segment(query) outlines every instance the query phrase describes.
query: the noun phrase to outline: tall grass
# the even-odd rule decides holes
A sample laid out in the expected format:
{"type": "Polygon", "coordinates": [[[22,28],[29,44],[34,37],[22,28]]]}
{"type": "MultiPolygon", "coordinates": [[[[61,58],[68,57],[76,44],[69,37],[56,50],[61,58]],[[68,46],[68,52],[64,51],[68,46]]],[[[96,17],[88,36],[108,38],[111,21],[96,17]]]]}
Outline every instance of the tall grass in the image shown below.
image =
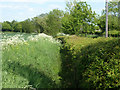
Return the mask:
{"type": "Polygon", "coordinates": [[[59,66],[61,65],[60,56],[59,51],[60,53],[60,46],[61,46],[59,42],[55,40],[51,37],[43,34],[43,35],[30,36],[29,39],[22,44],[18,43],[19,44],[8,44],[7,46],[3,45],[2,62],[3,63],[2,66],[2,87],[5,88],[23,88],[27,87],[42,88],[59,87],[60,82],[60,78],[58,74],[60,70],[61,67],[59,66]]]}

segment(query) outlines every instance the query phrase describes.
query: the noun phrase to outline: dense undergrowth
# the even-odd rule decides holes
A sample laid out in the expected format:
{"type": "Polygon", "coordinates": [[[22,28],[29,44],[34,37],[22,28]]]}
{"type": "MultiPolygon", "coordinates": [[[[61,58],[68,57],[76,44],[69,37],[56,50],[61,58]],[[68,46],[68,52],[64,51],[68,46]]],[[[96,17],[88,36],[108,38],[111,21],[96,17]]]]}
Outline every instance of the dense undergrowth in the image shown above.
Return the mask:
{"type": "Polygon", "coordinates": [[[120,86],[120,40],[116,38],[94,38],[96,39],[80,37],[75,36],[71,36],[69,37],[60,37],[64,44],[62,50],[61,48],[62,64],[62,68],[60,74],[62,78],[62,80],[61,82],[63,87],[66,88],[94,88],[96,89],[101,88],[105,89],[106,88],[119,88],[120,86]]]}

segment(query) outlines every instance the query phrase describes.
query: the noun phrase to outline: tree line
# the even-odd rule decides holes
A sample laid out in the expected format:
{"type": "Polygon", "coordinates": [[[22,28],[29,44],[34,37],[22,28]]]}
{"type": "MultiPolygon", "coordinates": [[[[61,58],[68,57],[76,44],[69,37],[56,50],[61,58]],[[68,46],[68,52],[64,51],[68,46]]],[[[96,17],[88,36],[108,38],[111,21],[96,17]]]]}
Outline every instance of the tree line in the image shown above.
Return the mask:
{"type": "MultiPolygon", "coordinates": [[[[2,24],[2,31],[20,32],[31,33],[35,32],[36,33],[45,33],[49,35],[53,35],[53,36],[60,32],[68,34],[77,34],[75,35],[84,34],[101,34],[105,32],[105,16],[106,12],[104,9],[101,16],[97,15],[95,11],[92,11],[92,10],[91,6],[86,3],[87,2],[82,2],[74,0],[75,1],[68,1],[66,4],[66,11],[58,10],[60,9],[54,9],[48,13],[42,14],[38,16],[31,18],[31,19],[29,18],[23,21],[19,22],[18,22],[14,20],[12,22],[6,21],[5,20],[2,24]]],[[[114,30],[118,31],[119,30],[118,17],[119,12],[118,11],[118,2],[114,2],[110,1],[108,4],[109,16],[108,15],[109,20],[108,24],[109,28],[109,31],[113,31],[114,30]]]]}

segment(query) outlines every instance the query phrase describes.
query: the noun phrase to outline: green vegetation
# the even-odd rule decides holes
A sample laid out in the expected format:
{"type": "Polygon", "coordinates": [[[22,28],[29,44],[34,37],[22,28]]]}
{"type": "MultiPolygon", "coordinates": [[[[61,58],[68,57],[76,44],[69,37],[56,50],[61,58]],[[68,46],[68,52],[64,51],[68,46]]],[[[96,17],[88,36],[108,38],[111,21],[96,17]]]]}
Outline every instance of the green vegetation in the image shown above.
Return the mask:
{"type": "Polygon", "coordinates": [[[49,37],[49,39],[42,37],[46,37],[44,35],[39,37],[39,38],[35,35],[31,37],[31,36],[26,37],[27,34],[24,34],[23,37],[26,38],[27,42],[26,41],[22,43],[20,40],[22,40],[22,39],[15,37],[18,39],[17,42],[18,44],[9,44],[17,40],[15,38],[13,35],[14,39],[13,40],[9,39],[7,40],[10,40],[7,46],[3,46],[2,56],[2,84],[3,88],[61,88],[59,87],[68,88],[97,88],[95,89],[103,88],[101,89],[108,88],[119,88],[120,86],[120,80],[119,82],[120,76],[120,66],[120,40],[117,38],[98,38],[92,39],[94,38],[79,37],[74,35],[68,36],[62,36],[56,37],[63,41],[63,45],[61,48],[61,45],[49,37]],[[19,40],[20,43],[18,43],[19,40]]]}
{"type": "Polygon", "coordinates": [[[77,34],[88,33],[86,34],[90,33],[94,33],[95,29],[95,25],[97,25],[96,21],[95,23],[96,18],[95,17],[96,13],[94,12],[92,12],[92,10],[90,6],[85,2],[68,2],[67,5],[68,12],[66,12],[65,16],[63,18],[62,28],[64,33],[71,34],[77,34]]]}
{"type": "MultiPolygon", "coordinates": [[[[119,27],[119,23],[118,18],[119,14],[118,3],[116,0],[112,1],[111,0],[108,4],[109,7],[108,8],[109,15],[108,16],[108,21],[109,31],[113,31],[114,30],[119,31],[120,30],[119,27]]],[[[103,9],[102,14],[103,15],[99,16],[98,21],[98,23],[97,23],[103,33],[105,32],[105,23],[106,15],[106,11],[104,10],[103,9]]]]}
{"type": "Polygon", "coordinates": [[[62,39],[64,43],[63,49],[61,50],[62,62],[62,69],[60,73],[62,80],[61,82],[64,88],[92,88],[98,89],[101,88],[103,89],[108,88],[119,88],[120,86],[120,66],[120,41],[119,39],[111,38],[96,38],[96,39],[81,37],[74,36],[71,36],[67,37],[60,37],[60,39],[62,39]]]}
{"type": "Polygon", "coordinates": [[[38,41],[31,41],[31,40],[24,43],[25,44],[21,44],[13,45],[3,46],[2,55],[2,87],[5,88],[26,88],[30,87],[39,88],[48,88],[52,87],[53,88],[58,87],[58,86],[60,82],[59,80],[60,78],[58,75],[59,72],[61,68],[60,53],[60,44],[55,43],[51,43],[53,42],[41,37],[38,41]]]}
{"type": "Polygon", "coordinates": [[[2,39],[0,40],[2,47],[2,88],[23,88],[27,89],[40,88],[75,88],[104,89],[113,88],[117,89],[120,88],[120,40],[119,35],[120,37],[119,25],[116,21],[118,20],[118,8],[116,2],[109,2],[109,37],[111,38],[106,38],[102,37],[105,33],[105,9],[100,17],[98,16],[86,2],[81,2],[77,0],[72,1],[68,1],[66,4],[66,11],[58,10],[60,9],[55,9],[46,14],[42,14],[33,18],[24,20],[25,21],[18,22],[14,20],[12,22],[6,21],[0,24],[0,29],[4,32],[0,32],[0,36],[3,35],[2,39]]]}
{"type": "MultiPolygon", "coordinates": [[[[113,30],[108,32],[109,36],[115,37],[119,37],[120,35],[120,31],[113,30]]],[[[105,32],[102,34],[105,35],[105,32]]]]}
{"type": "MultiPolygon", "coordinates": [[[[20,32],[31,33],[44,33],[48,35],[56,36],[56,34],[61,33],[76,35],[87,34],[95,34],[99,36],[103,35],[103,34],[105,31],[105,14],[106,14],[105,10],[102,11],[102,15],[100,16],[95,13],[95,11],[92,11],[92,9],[90,5],[89,5],[85,2],[81,2],[78,0],[73,0],[75,1],[70,1],[66,2],[66,11],[63,11],[58,9],[54,9],[48,13],[42,14],[38,16],[31,18],[31,19],[29,18],[23,21],[19,22],[18,22],[14,20],[12,22],[6,21],[3,22],[2,25],[3,26],[2,31],[20,32]],[[98,31],[100,32],[95,32],[98,31]]],[[[119,14],[118,9],[118,3],[116,2],[110,1],[109,4],[109,17],[108,15],[109,21],[109,31],[113,31],[114,30],[119,31],[119,27],[118,14],[119,14]]]]}
{"type": "Polygon", "coordinates": [[[47,17],[46,24],[47,26],[46,31],[43,32],[46,33],[46,34],[55,36],[58,32],[59,33],[62,25],[61,18],[63,15],[63,11],[56,9],[52,10],[54,11],[50,11],[49,15],[48,13],[48,19],[47,17]]]}

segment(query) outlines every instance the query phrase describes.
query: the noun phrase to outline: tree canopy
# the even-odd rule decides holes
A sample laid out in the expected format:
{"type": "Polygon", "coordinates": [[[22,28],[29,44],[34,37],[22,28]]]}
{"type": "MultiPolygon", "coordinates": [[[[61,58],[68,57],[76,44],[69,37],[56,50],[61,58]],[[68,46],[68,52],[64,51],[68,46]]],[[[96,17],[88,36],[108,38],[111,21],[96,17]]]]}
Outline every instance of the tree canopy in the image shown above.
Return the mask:
{"type": "MultiPolygon", "coordinates": [[[[8,31],[21,32],[32,33],[30,32],[41,33],[46,33],[46,34],[55,36],[58,33],[62,32],[68,34],[77,34],[75,35],[84,34],[96,34],[96,31],[101,30],[103,34],[105,31],[105,22],[106,16],[105,18],[106,11],[104,10],[103,9],[102,14],[103,15],[99,16],[93,11],[92,10],[91,6],[86,3],[87,2],[82,2],[79,0],[74,0],[72,1],[67,1],[66,4],[66,11],[63,11],[58,9],[54,9],[48,13],[43,13],[37,16],[30,19],[29,18],[23,21],[19,22],[18,22],[14,20],[10,22],[8,21],[3,22],[2,25],[2,31],[8,31]]],[[[108,9],[109,13],[108,18],[109,19],[108,21],[109,31],[118,30],[119,30],[120,24],[119,26],[118,16],[120,17],[119,15],[118,2],[115,1],[115,0],[108,2],[108,9]]]]}
{"type": "MultiPolygon", "coordinates": [[[[118,2],[117,2],[114,0],[114,2],[112,1],[108,2],[108,13],[109,13],[108,17],[108,21],[109,31],[114,30],[119,30],[119,26],[118,28],[119,24],[118,19],[119,12],[117,11],[119,11],[118,6],[118,2]]],[[[103,33],[105,30],[105,17],[106,19],[105,15],[106,13],[104,9],[102,12],[102,15],[100,16],[98,20],[99,22],[98,21],[98,25],[101,29],[103,33]]]]}
{"type": "Polygon", "coordinates": [[[97,25],[96,21],[95,23],[96,16],[95,18],[96,14],[96,13],[92,11],[91,7],[85,2],[80,2],[75,0],[72,2],[67,2],[67,11],[64,16],[62,22],[63,20],[62,27],[63,31],[66,33],[73,34],[88,33],[94,33],[95,29],[95,28],[97,25]]]}

